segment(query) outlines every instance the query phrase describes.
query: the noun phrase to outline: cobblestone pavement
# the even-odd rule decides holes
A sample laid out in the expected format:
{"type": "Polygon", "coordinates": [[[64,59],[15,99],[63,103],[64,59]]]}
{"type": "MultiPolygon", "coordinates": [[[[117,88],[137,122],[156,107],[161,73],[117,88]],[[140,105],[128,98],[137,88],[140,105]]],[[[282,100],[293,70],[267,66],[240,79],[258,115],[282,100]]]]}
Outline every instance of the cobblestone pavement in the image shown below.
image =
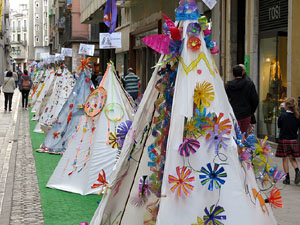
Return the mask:
{"type": "Polygon", "coordinates": [[[29,128],[29,117],[28,112],[19,107],[20,99],[20,93],[16,90],[14,95],[13,104],[13,111],[10,113],[3,111],[3,94],[0,95],[0,139],[1,145],[0,168],[1,172],[0,183],[0,212],[1,210],[0,221],[0,225],[40,225],[44,224],[37,178],[36,174],[35,163],[33,156],[29,128]]]}

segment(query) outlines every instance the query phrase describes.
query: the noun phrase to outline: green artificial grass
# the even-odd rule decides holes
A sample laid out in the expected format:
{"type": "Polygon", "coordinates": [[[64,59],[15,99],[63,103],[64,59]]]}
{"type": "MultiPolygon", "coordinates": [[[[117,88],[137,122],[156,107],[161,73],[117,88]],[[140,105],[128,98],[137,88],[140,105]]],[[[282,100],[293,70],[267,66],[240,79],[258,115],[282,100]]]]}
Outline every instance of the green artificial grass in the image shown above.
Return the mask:
{"type": "Polygon", "coordinates": [[[95,211],[98,205],[96,201],[100,201],[100,196],[96,195],[81,196],[81,195],[62,191],[54,189],[47,188],[46,185],[48,181],[59,161],[61,157],[60,155],[55,155],[44,153],[39,153],[34,150],[39,148],[45,138],[44,134],[34,133],[33,131],[37,123],[36,121],[32,121],[33,113],[31,113],[31,107],[30,109],[30,132],[35,160],[40,193],[44,219],[45,225],[79,225],[80,222],[89,222],[94,214],[95,211]]]}

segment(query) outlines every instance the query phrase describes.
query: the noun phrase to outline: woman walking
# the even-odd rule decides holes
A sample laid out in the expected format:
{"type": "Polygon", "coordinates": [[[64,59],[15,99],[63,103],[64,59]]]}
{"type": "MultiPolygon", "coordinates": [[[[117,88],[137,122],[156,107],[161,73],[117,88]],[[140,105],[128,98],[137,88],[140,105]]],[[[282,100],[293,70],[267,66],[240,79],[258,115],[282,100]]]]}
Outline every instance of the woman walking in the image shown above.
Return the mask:
{"type": "Polygon", "coordinates": [[[27,70],[24,70],[24,74],[22,76],[19,81],[19,90],[21,91],[22,95],[22,108],[23,108],[27,109],[28,103],[28,99],[29,93],[33,83],[32,82],[27,70]]]}
{"type": "Polygon", "coordinates": [[[295,184],[300,184],[300,174],[297,162],[295,158],[300,157],[300,153],[298,145],[298,130],[300,127],[300,122],[299,117],[298,106],[297,102],[295,98],[288,98],[285,102],[285,112],[281,112],[278,121],[278,128],[280,128],[279,140],[277,149],[276,153],[276,157],[281,157],[282,159],[284,172],[287,174],[285,180],[282,182],[285,184],[290,184],[289,168],[288,161],[290,161],[295,170],[295,184]]]}
{"type": "Polygon", "coordinates": [[[6,112],[9,105],[9,111],[12,111],[12,100],[15,87],[15,81],[13,77],[13,73],[10,71],[9,70],[6,74],[6,78],[5,76],[2,88],[3,93],[4,93],[5,101],[4,108],[6,112]]]}

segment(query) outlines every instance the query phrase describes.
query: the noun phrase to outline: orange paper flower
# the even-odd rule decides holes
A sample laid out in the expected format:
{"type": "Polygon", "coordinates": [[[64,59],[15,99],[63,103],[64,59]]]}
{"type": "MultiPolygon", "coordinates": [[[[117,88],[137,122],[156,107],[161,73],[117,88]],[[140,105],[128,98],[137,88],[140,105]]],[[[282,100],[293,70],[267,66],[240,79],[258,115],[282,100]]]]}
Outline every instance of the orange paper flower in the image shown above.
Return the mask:
{"type": "Polygon", "coordinates": [[[82,58],[81,63],[81,64],[78,68],[78,70],[83,71],[84,71],[85,68],[90,69],[90,66],[87,64],[89,63],[91,58],[89,57],[86,59],[82,58]]]}
{"type": "Polygon", "coordinates": [[[195,178],[190,176],[192,172],[192,171],[185,166],[183,166],[180,170],[180,167],[178,165],[176,168],[177,177],[173,176],[174,175],[169,175],[168,178],[170,184],[174,184],[171,189],[172,193],[173,192],[177,189],[177,195],[180,196],[181,196],[181,192],[183,191],[185,195],[189,196],[189,191],[192,191],[194,188],[194,186],[190,184],[191,182],[195,181],[195,178]]]}
{"type": "Polygon", "coordinates": [[[272,208],[277,208],[275,207],[282,208],[283,208],[282,197],[279,189],[275,187],[274,186],[270,194],[270,197],[267,199],[272,208]]]}
{"type": "Polygon", "coordinates": [[[192,36],[188,39],[188,45],[187,45],[189,49],[190,49],[194,51],[199,50],[201,46],[201,41],[198,37],[192,36]]]}
{"type": "MultiPolygon", "coordinates": [[[[219,116],[215,115],[216,116],[212,119],[211,120],[208,116],[206,119],[208,123],[208,125],[203,125],[202,128],[204,130],[213,130],[214,132],[215,126],[216,125],[217,125],[219,133],[223,132],[223,131],[227,130],[229,131],[225,134],[230,134],[231,132],[232,125],[230,124],[230,120],[228,118],[223,120],[222,119],[223,115],[224,117],[224,113],[220,113],[219,116]]],[[[207,134],[206,137],[206,139],[208,139],[210,138],[210,134],[207,134]]]]}

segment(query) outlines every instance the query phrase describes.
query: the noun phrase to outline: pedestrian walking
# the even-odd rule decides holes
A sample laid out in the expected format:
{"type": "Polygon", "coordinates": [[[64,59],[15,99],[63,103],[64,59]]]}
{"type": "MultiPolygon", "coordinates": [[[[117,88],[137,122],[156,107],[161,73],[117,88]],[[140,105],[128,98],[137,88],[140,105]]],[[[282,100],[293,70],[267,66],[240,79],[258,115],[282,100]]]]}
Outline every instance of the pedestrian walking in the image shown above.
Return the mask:
{"type": "Polygon", "coordinates": [[[123,78],[123,82],[125,87],[125,89],[131,96],[134,100],[138,98],[139,88],[140,82],[140,78],[135,74],[133,69],[131,68],[128,69],[128,74],[123,78]]]}
{"type": "Polygon", "coordinates": [[[19,90],[21,91],[22,95],[22,108],[23,108],[27,109],[28,105],[28,99],[29,93],[33,83],[32,82],[27,70],[24,70],[24,73],[21,78],[19,82],[19,90]]]}
{"type": "Polygon", "coordinates": [[[233,73],[234,79],[226,84],[225,88],[229,101],[233,109],[235,116],[238,121],[239,126],[242,133],[246,133],[249,128],[251,120],[251,116],[254,114],[257,108],[259,100],[258,99],[258,95],[254,84],[250,79],[243,75],[243,69],[240,65],[233,66],[233,73]]]}
{"type": "Polygon", "coordinates": [[[278,119],[278,128],[280,128],[280,132],[279,136],[278,145],[276,153],[276,157],[282,158],[283,168],[286,175],[286,179],[282,182],[285,184],[290,184],[289,168],[288,161],[290,161],[295,170],[295,181],[294,179],[295,184],[300,184],[300,174],[297,162],[295,158],[300,157],[300,152],[298,144],[298,131],[300,127],[300,122],[298,109],[298,105],[296,99],[289,97],[285,102],[285,112],[283,111],[280,115],[278,119]]]}
{"type": "Polygon", "coordinates": [[[15,81],[15,85],[17,89],[18,86],[18,75],[14,70],[13,75],[13,77],[15,81]]]}
{"type": "Polygon", "coordinates": [[[15,87],[15,81],[13,77],[13,73],[10,71],[8,71],[5,76],[2,88],[2,90],[4,94],[5,101],[4,108],[6,112],[8,107],[9,105],[9,111],[12,111],[12,100],[15,87]]]}

